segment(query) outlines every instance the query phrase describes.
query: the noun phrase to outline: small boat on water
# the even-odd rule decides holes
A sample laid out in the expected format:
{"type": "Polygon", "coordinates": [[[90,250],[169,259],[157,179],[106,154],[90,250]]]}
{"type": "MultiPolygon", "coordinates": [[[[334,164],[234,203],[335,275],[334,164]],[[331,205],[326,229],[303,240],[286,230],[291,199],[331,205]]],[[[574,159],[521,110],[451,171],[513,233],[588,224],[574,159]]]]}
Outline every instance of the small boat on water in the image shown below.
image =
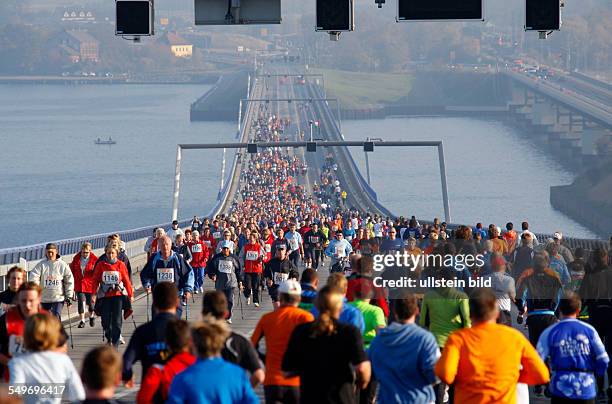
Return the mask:
{"type": "Polygon", "coordinates": [[[98,138],[93,142],[97,145],[112,145],[118,143],[110,137],[106,140],[99,138],[98,138]]]}

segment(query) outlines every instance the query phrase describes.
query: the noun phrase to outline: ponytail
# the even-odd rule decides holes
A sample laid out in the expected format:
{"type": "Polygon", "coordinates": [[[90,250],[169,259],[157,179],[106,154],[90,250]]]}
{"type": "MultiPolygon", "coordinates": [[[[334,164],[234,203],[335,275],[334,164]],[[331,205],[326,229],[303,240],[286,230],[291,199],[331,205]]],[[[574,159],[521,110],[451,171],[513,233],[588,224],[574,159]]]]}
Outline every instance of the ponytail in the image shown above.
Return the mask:
{"type": "Polygon", "coordinates": [[[341,310],[343,302],[343,291],[335,287],[325,286],[318,294],[315,304],[319,312],[319,316],[315,321],[312,336],[316,337],[334,335],[337,331],[337,319],[341,310]]]}

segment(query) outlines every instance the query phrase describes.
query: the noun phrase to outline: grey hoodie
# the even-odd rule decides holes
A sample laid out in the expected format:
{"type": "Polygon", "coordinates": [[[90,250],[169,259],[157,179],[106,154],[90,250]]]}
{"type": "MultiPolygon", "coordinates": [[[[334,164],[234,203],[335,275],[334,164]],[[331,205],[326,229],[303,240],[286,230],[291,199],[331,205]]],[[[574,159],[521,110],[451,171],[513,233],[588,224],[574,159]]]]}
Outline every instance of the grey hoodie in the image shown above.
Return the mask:
{"type": "Polygon", "coordinates": [[[68,264],[61,259],[59,258],[52,262],[45,258],[39,262],[30,272],[27,279],[38,284],[43,288],[42,297],[42,303],[51,303],[62,302],[72,297],[74,290],[74,279],[68,264]]]}

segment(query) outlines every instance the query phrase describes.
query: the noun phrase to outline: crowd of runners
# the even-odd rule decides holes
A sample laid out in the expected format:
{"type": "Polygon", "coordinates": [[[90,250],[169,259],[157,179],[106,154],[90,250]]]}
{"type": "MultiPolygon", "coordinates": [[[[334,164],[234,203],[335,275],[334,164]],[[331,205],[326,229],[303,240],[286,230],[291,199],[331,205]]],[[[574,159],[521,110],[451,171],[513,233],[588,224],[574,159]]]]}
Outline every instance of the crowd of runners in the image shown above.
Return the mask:
{"type": "MultiPolygon", "coordinates": [[[[137,399],[138,403],[259,403],[255,390],[262,384],[266,403],[528,403],[530,389],[535,397],[549,396],[553,403],[590,403],[611,398],[609,356],[612,351],[612,269],[607,249],[568,249],[559,231],[549,240],[538,239],[525,221],[519,230],[512,224],[449,227],[437,219],[425,225],[414,218],[389,218],[349,208],[332,159],[327,157],[311,193],[307,186],[300,157],[287,148],[274,148],[244,157],[239,196],[228,213],[212,218],[194,218],[189,228],[157,229],[146,245],[147,263],[138,275],[150,309],[148,322],[137,327],[121,357],[118,352],[123,322],[131,317],[135,290],[130,263],[118,234],[110,236],[103,256],[96,257],[87,242],[68,264],[59,258],[57,245],[47,244],[46,257],[28,273],[16,266],[7,273],[8,288],[0,294],[0,363],[8,386],[64,386],[63,393],[20,394],[27,403],[48,395],[73,401],[111,403],[119,382],[134,386],[134,365],[139,361],[143,370],[137,399]],[[94,327],[99,316],[107,345],[94,348],[86,354],[80,374],[66,354],[70,340],[60,322],[63,306],[77,302],[78,328],[94,327]],[[263,299],[270,298],[274,310],[262,315],[249,339],[230,330],[236,298],[264,312],[263,299]],[[189,308],[201,313],[201,321],[189,323],[181,318],[189,308]],[[381,257],[411,257],[407,266],[381,257]],[[203,294],[201,307],[191,307],[194,294],[203,294]]],[[[261,109],[252,128],[251,139],[263,141],[284,139],[290,122],[261,109]]]]}

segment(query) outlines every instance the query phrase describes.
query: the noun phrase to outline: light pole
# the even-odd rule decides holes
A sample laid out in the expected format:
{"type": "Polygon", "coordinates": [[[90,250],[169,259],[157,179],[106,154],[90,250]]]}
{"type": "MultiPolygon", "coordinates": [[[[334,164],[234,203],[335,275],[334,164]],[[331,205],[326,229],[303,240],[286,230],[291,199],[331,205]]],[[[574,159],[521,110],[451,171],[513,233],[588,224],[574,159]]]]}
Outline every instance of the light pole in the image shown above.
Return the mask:
{"type": "MultiPolygon", "coordinates": [[[[367,181],[369,186],[371,186],[371,181],[370,170],[368,152],[364,150],[366,166],[367,181]]],[[[366,138],[366,142],[373,141],[383,142],[383,139],[379,138],[366,138]]]]}
{"type": "Polygon", "coordinates": [[[313,123],[315,123],[311,120],[309,121],[310,133],[310,142],[314,141],[313,140],[313,123]]]}

